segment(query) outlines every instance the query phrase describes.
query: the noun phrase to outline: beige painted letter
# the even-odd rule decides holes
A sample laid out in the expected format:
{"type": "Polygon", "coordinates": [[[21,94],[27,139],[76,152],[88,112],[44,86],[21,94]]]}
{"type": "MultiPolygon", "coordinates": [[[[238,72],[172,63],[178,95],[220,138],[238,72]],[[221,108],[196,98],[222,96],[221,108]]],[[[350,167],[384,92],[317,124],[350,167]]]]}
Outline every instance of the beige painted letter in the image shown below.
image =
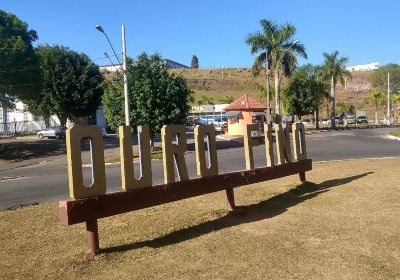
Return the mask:
{"type": "Polygon", "coordinates": [[[307,158],[305,134],[304,124],[302,123],[294,123],[292,127],[293,146],[294,152],[293,150],[294,156],[294,161],[303,160],[307,158]]]}
{"type": "Polygon", "coordinates": [[[252,148],[253,146],[257,146],[258,142],[256,138],[251,137],[251,132],[254,131],[258,131],[259,129],[259,125],[257,124],[248,124],[243,126],[244,136],[244,147],[245,151],[246,169],[251,170],[249,169],[254,169],[253,149],[252,148]]]}
{"type": "Polygon", "coordinates": [[[119,129],[120,151],[121,171],[122,188],[125,190],[128,190],[136,188],[148,187],[152,185],[151,155],[150,152],[150,144],[149,127],[146,125],[137,127],[138,135],[138,139],[140,159],[140,176],[137,180],[134,175],[134,169],[132,149],[132,142],[131,127],[125,126],[120,126],[119,129]]]}
{"type": "Polygon", "coordinates": [[[266,165],[269,166],[274,166],[273,144],[272,137],[272,128],[271,124],[265,124],[264,127],[265,141],[266,159],[266,165]]]}
{"type": "Polygon", "coordinates": [[[290,144],[290,138],[289,131],[286,127],[284,130],[281,124],[276,124],[274,125],[276,137],[277,156],[278,160],[278,164],[283,164],[286,162],[291,162],[292,160],[290,144]]]}
{"type": "Polygon", "coordinates": [[[188,174],[187,167],[185,161],[184,154],[186,150],[187,143],[186,136],[185,126],[181,125],[164,125],[161,130],[162,140],[163,157],[164,177],[164,182],[167,183],[175,182],[174,166],[176,163],[177,172],[178,176],[181,181],[189,179],[188,174]],[[177,144],[172,143],[172,135],[176,135],[177,144]]]}
{"type": "Polygon", "coordinates": [[[104,194],[106,193],[106,185],[105,168],[103,144],[102,133],[100,127],[96,126],[75,126],[70,129],[68,129],[66,134],[67,152],[70,197],[76,199],[89,197],[104,194]],[[92,177],[93,181],[91,186],[85,186],[83,182],[82,162],[81,155],[81,139],[85,137],[90,139],[92,163],[92,177]]]}
{"type": "Polygon", "coordinates": [[[196,155],[197,170],[197,174],[202,177],[217,175],[218,173],[218,164],[217,157],[216,140],[215,129],[213,125],[197,125],[194,130],[195,139],[196,155]],[[207,137],[206,144],[207,142],[208,164],[206,162],[204,138],[207,137]]]}

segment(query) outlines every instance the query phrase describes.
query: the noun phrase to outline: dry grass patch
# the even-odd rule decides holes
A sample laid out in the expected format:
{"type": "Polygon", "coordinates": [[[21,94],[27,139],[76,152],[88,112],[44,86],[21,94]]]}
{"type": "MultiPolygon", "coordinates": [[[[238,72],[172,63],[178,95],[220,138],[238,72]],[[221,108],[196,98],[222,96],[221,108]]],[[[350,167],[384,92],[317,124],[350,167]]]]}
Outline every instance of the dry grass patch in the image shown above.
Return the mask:
{"type": "MultiPolygon", "coordinates": [[[[105,156],[105,162],[108,163],[116,163],[120,162],[120,151],[118,150],[116,150],[106,155],[105,156]]],[[[151,153],[151,158],[154,159],[162,159],[162,150],[160,149],[156,149],[158,150],[152,150],[151,153]]],[[[137,148],[133,148],[133,156],[134,158],[138,158],[140,155],[139,156],[139,151],[137,148]]]]}
{"type": "Polygon", "coordinates": [[[296,176],[245,187],[236,191],[237,205],[243,205],[243,213],[233,215],[226,212],[225,194],[221,192],[100,220],[100,245],[103,249],[103,253],[91,259],[85,252],[84,225],[62,226],[57,223],[57,204],[48,204],[0,213],[0,240],[2,247],[0,254],[0,279],[206,279],[400,279],[400,188],[398,183],[400,175],[397,169],[400,159],[385,160],[364,160],[317,164],[307,178],[312,182],[300,187],[296,176]]]}

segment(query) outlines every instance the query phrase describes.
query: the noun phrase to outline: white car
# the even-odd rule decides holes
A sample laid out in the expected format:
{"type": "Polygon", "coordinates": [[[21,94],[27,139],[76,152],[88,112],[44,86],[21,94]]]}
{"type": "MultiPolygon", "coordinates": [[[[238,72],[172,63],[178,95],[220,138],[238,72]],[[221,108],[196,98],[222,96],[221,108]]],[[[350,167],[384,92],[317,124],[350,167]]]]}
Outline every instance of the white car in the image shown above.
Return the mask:
{"type": "Polygon", "coordinates": [[[48,138],[53,137],[57,139],[64,138],[66,134],[66,127],[54,126],[56,127],[50,127],[45,129],[38,132],[37,133],[38,137],[41,139],[45,138],[46,137],[48,138]]]}

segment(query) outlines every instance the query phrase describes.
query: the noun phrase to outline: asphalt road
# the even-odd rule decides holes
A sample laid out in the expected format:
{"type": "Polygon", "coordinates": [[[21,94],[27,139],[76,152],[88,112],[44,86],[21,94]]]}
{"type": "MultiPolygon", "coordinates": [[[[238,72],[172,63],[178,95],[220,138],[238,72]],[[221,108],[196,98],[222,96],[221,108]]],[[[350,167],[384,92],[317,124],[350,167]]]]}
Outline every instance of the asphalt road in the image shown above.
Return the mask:
{"type": "MultiPolygon", "coordinates": [[[[66,160],[63,155],[44,159],[42,163],[28,166],[0,171],[0,211],[20,206],[68,199],[68,184],[66,160]]],[[[308,158],[318,161],[389,157],[400,157],[400,142],[386,139],[385,136],[392,128],[377,128],[373,129],[357,129],[342,131],[335,131],[321,132],[306,136],[308,158]]],[[[239,141],[219,142],[218,159],[220,173],[244,169],[245,165],[243,144],[239,141]]],[[[120,190],[121,181],[119,165],[106,166],[107,186],[109,192],[120,190]]],[[[162,183],[162,161],[152,161],[153,177],[153,184],[162,183]]],[[[264,165],[264,146],[262,145],[254,148],[255,167],[260,167],[264,165]]],[[[186,161],[190,177],[196,177],[196,170],[194,152],[189,152],[186,157],[186,161]]],[[[90,168],[84,168],[85,180],[89,182],[90,168]]]]}

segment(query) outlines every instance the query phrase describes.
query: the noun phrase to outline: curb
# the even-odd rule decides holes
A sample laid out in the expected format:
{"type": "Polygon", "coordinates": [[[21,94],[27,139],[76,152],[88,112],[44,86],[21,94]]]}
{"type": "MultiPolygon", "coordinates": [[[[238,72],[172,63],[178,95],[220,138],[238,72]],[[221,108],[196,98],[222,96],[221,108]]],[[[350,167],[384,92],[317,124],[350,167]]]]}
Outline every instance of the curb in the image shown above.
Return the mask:
{"type": "Polygon", "coordinates": [[[387,134],[386,137],[387,138],[391,140],[400,141],[400,137],[398,137],[391,135],[387,134]]]}

